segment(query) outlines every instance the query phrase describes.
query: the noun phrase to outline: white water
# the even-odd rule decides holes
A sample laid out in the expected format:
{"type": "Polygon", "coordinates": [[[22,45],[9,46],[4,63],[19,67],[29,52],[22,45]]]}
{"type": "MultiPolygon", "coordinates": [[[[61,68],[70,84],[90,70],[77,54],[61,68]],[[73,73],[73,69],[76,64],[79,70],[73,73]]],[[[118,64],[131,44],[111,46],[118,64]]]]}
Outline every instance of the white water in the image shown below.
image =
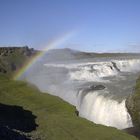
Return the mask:
{"type": "Polygon", "coordinates": [[[112,126],[121,129],[127,128],[132,126],[131,118],[125,106],[125,102],[126,98],[131,92],[139,71],[140,71],[140,59],[126,59],[124,60],[114,60],[98,62],[97,61],[93,62],[78,63],[62,64],[64,63],[58,64],[53,63],[51,64],[47,64],[41,65],[38,69],[38,64],[36,69],[32,69],[31,73],[30,73],[25,76],[28,81],[36,85],[41,90],[58,96],[70,103],[76,106],[80,116],[92,121],[98,124],[104,124],[102,125],[112,126]],[[95,90],[89,87],[93,85],[103,85],[107,88],[100,90],[95,90]]]}
{"type": "Polygon", "coordinates": [[[82,63],[75,65],[77,64],[72,64],[68,65],[64,64],[45,64],[45,66],[57,67],[62,68],[72,69],[73,71],[74,72],[70,72],[69,75],[72,80],[80,80],[89,81],[98,80],[100,81],[102,77],[106,77],[116,75],[118,74],[118,71],[125,72],[135,72],[139,71],[140,67],[139,69],[140,63],[140,59],[133,59],[129,60],[116,60],[104,62],[94,62],[82,63]],[[114,67],[114,63],[115,65],[116,67],[114,67]],[[117,67],[117,69],[115,68],[117,67]]]}
{"type": "MultiPolygon", "coordinates": [[[[103,125],[116,127],[120,129],[127,128],[132,126],[132,122],[129,114],[125,106],[125,100],[122,100],[120,103],[116,101],[109,98],[107,98],[101,95],[97,95],[99,94],[99,91],[94,91],[96,92],[90,92],[87,94],[82,98],[82,91],[78,96],[78,103],[76,107],[79,111],[79,115],[82,117],[86,118],[98,124],[103,124],[103,125]]],[[[104,91],[100,91],[100,94],[102,92],[104,91]]]]}

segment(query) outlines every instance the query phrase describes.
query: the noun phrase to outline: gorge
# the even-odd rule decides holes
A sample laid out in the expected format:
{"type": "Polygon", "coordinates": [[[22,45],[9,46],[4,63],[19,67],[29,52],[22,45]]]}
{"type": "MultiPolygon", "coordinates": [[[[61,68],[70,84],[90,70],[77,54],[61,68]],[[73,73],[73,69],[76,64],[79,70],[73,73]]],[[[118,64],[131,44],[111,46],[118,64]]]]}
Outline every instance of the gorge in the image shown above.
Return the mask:
{"type": "Polygon", "coordinates": [[[138,56],[134,57],[130,55],[122,57],[123,56],[112,57],[114,56],[108,57],[97,57],[90,58],[84,57],[84,52],[82,55],[80,54],[81,59],[76,59],[76,56],[78,56],[79,52],[76,52],[63,49],[65,50],[57,51],[53,51],[49,53],[51,54],[46,54],[42,59],[32,66],[30,70],[24,74],[21,78],[37,86],[40,90],[44,92],[48,92],[59,97],[73,105],[76,106],[77,111],[79,112],[79,116],[85,118],[98,124],[103,124],[103,125],[115,127],[119,129],[123,129],[128,128],[133,126],[132,120],[127,108],[126,107],[126,101],[127,97],[132,94],[136,79],[137,79],[140,73],[140,57],[138,56]],[[61,54],[61,51],[65,56],[69,56],[67,61],[61,54]],[[54,54],[56,58],[52,57],[54,54]],[[56,59],[61,57],[61,59],[56,59]]]}

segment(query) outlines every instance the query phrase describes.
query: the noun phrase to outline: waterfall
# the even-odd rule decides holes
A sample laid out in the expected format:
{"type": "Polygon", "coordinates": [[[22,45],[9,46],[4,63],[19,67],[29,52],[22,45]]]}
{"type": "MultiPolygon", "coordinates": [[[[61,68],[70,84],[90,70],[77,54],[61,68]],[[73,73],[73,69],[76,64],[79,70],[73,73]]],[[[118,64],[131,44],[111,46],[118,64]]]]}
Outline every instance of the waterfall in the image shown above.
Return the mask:
{"type": "Polygon", "coordinates": [[[92,121],[98,124],[102,124],[108,126],[112,126],[121,129],[127,128],[132,126],[131,118],[125,106],[125,102],[127,95],[131,94],[131,90],[136,79],[135,73],[138,73],[140,70],[140,59],[127,59],[119,60],[111,59],[107,61],[103,61],[103,58],[102,61],[78,62],[74,63],[72,60],[72,63],[45,63],[44,59],[44,63],[41,67],[35,66],[38,68],[30,70],[30,73],[26,75],[27,81],[32,83],[36,85],[40,90],[44,92],[48,92],[51,94],[58,96],[68,102],[76,106],[80,116],[92,121]],[[88,88],[93,85],[102,85],[106,87],[105,89],[94,89],[88,88]]]}
{"type": "Polygon", "coordinates": [[[115,127],[119,129],[123,129],[125,128],[132,127],[132,123],[131,118],[125,106],[125,100],[123,100],[120,102],[112,99],[106,96],[106,97],[104,96],[105,92],[106,91],[92,91],[88,92],[88,93],[84,91],[80,91],[78,94],[77,98],[78,100],[77,105],[76,107],[79,112],[79,115],[98,124],[102,124],[107,126],[111,126],[115,127]]]}

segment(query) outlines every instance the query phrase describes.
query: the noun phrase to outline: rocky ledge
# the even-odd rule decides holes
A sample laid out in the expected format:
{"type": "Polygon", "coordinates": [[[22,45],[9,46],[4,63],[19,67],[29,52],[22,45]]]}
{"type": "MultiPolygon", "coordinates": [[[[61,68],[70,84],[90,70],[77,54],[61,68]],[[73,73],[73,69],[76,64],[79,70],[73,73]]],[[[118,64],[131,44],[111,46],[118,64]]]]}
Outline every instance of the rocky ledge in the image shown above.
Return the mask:
{"type": "Polygon", "coordinates": [[[37,53],[37,51],[32,48],[27,47],[29,46],[24,46],[22,47],[0,47],[0,73],[10,73],[17,70],[19,68],[23,65],[25,61],[27,61],[31,57],[37,53]]]}

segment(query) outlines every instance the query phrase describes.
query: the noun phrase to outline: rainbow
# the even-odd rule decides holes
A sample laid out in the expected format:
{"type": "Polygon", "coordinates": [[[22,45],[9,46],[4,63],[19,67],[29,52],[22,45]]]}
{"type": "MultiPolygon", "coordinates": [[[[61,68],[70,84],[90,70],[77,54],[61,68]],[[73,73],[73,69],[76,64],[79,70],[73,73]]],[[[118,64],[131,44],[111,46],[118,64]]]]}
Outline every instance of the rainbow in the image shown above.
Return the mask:
{"type": "Polygon", "coordinates": [[[45,55],[47,51],[51,49],[61,45],[62,44],[67,40],[73,35],[73,32],[69,32],[71,33],[67,33],[57,38],[52,40],[53,41],[48,42],[44,50],[42,51],[38,51],[31,59],[26,62],[25,63],[19,70],[17,70],[13,76],[13,80],[17,80],[20,79],[20,78],[33,64],[39,59],[45,55]]]}

